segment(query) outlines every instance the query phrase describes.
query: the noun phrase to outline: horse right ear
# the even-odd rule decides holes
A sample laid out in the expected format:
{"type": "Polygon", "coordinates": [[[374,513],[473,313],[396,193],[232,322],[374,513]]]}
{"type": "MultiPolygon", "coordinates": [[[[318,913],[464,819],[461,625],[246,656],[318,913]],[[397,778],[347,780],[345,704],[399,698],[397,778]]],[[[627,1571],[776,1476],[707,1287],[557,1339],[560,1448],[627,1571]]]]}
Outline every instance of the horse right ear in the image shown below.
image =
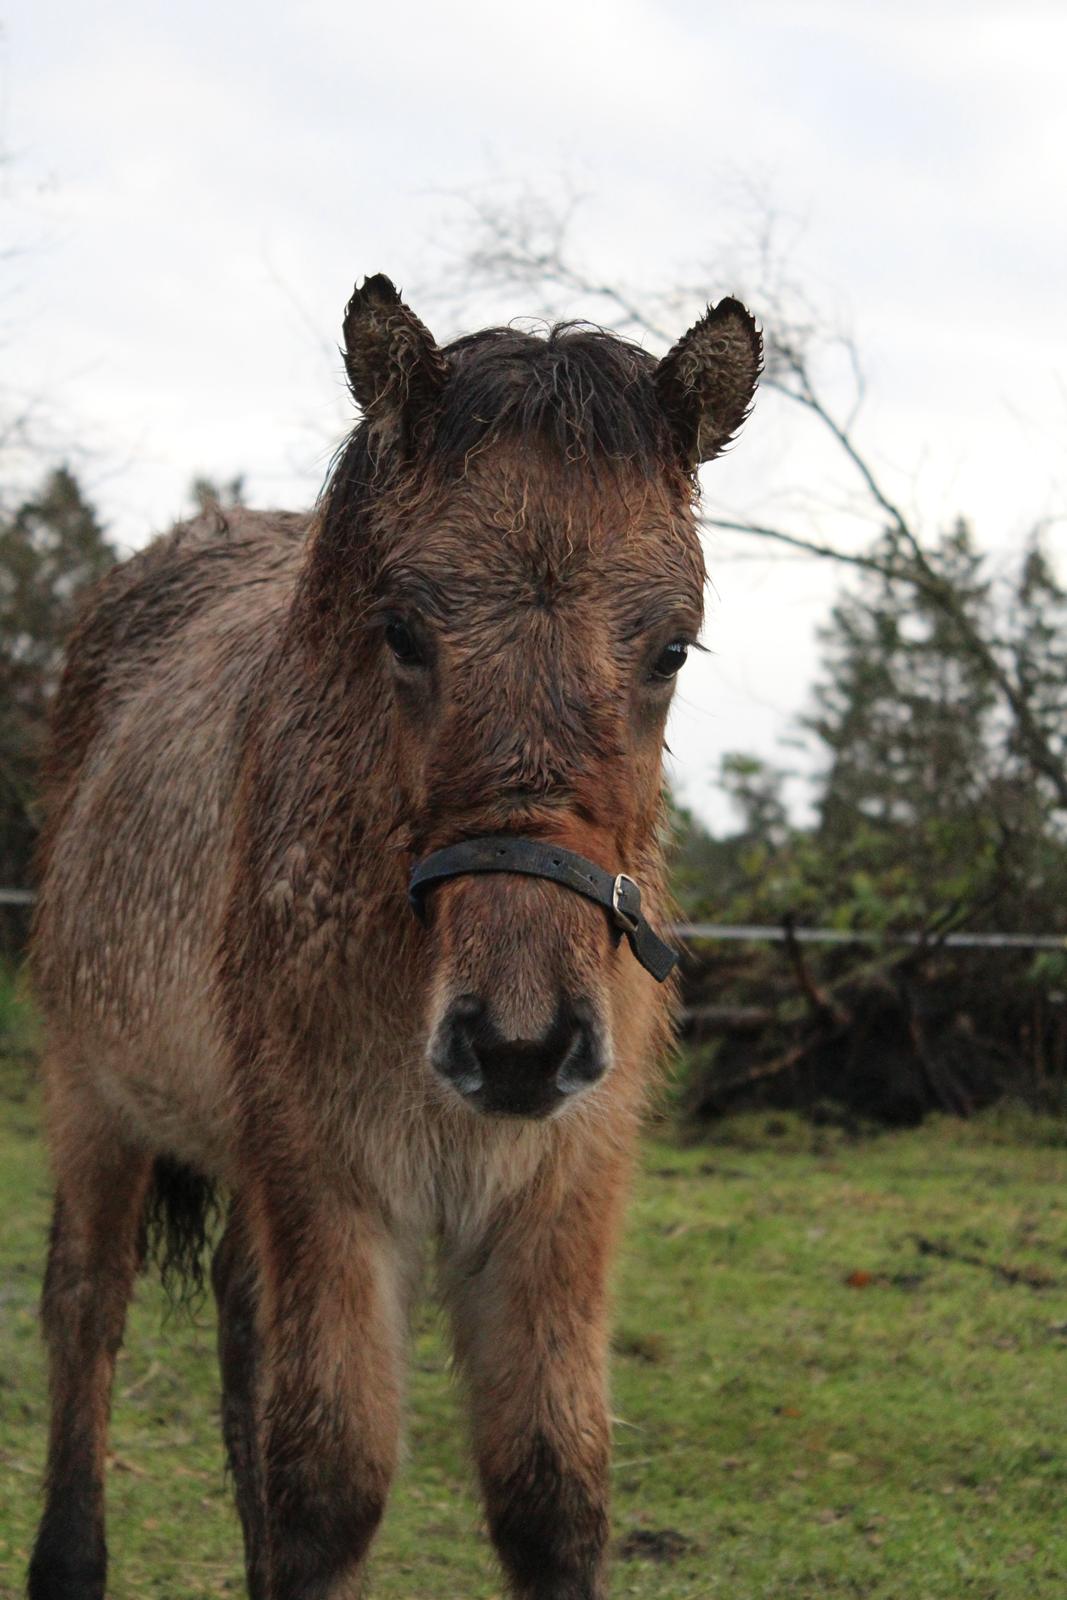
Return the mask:
{"type": "Polygon", "coordinates": [[[365,279],[361,287],[355,289],[346,309],[343,327],[345,365],[352,394],[371,424],[409,438],[434,408],[448,374],[447,362],[426,326],[406,307],[392,282],[381,273],[365,279]]]}
{"type": "Polygon", "coordinates": [[[653,376],[661,404],[667,416],[686,467],[690,470],[721,453],[746,417],[755,392],[762,365],[762,338],[752,316],[737,299],[725,298],[698,320],[661,360],[653,376]]]}

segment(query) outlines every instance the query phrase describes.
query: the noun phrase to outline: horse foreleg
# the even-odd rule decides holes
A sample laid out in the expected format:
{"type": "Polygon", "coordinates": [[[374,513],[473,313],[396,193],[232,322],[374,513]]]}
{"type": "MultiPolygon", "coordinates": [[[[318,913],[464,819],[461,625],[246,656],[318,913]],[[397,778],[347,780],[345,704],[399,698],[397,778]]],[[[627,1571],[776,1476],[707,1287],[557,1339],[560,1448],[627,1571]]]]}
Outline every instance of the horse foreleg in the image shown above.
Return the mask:
{"type": "Polygon", "coordinates": [[[251,1600],[264,1600],[266,1589],[266,1555],[262,1474],[257,1435],[256,1400],[261,1367],[255,1266],[238,1206],[235,1202],[212,1263],[212,1281],[218,1308],[218,1346],[222,1388],[222,1428],[244,1539],[247,1589],[251,1600]]]}
{"type": "Polygon", "coordinates": [[[472,1251],[473,1268],[457,1260],[451,1293],[458,1355],[470,1392],[475,1450],[492,1537],[514,1595],[521,1600],[602,1600],[609,1521],[610,1424],[606,1393],[607,1312],[605,1286],[612,1224],[595,1202],[602,1196],[573,1195],[550,1217],[538,1216],[535,1203],[499,1228],[481,1258],[472,1251]]]}
{"type": "Polygon", "coordinates": [[[400,1358],[405,1322],[400,1270],[395,1248],[383,1226],[369,1215],[342,1206],[335,1196],[318,1208],[307,1196],[304,1179],[259,1195],[249,1213],[260,1264],[260,1320],[264,1367],[260,1393],[260,1441],[266,1545],[266,1596],[271,1600],[336,1600],[360,1594],[366,1554],[381,1517],[396,1463],[400,1404],[400,1358]]]}
{"type": "Polygon", "coordinates": [[[29,1571],[29,1600],[102,1600],[107,1560],[104,1525],[105,1450],[113,1373],[138,1260],[140,1224],[151,1167],[150,1157],[128,1150],[89,1117],[68,1116],[53,1140],[57,1190],[42,1302],[42,1319],[49,1359],[51,1418],[46,1480],[46,1501],[29,1571]]]}

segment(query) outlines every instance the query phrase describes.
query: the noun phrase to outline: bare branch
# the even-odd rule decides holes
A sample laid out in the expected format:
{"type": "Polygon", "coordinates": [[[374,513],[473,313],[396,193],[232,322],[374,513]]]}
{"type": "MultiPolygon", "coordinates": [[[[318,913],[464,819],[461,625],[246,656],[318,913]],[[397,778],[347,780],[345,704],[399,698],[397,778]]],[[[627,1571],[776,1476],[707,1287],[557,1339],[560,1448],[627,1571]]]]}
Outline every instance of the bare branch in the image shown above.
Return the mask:
{"type": "Polygon", "coordinates": [[[782,544],[805,554],[875,572],[893,581],[915,581],[906,569],[888,564],[873,555],[849,552],[785,530],[751,520],[726,518],[702,513],[699,520],[702,527],[735,532],[782,544]]]}
{"type": "Polygon", "coordinates": [[[837,421],[816,391],[806,359],[796,351],[784,347],[782,354],[796,380],[796,390],[780,382],[775,385],[778,391],[802,406],[829,432],[859,474],[874,502],[889,520],[890,526],[913,550],[918,550],[918,540],[907,519],[879,483],[870,464],[857,448],[846,426],[837,421]]]}

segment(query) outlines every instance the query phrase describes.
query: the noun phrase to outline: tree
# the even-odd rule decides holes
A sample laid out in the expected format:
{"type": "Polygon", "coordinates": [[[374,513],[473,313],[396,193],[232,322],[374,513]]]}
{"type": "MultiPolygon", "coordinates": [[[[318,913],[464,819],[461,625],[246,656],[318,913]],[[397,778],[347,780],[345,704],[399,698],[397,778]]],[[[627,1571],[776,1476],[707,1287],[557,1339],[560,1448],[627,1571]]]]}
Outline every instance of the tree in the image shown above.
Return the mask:
{"type": "MultiPolygon", "coordinates": [[[[870,571],[860,586],[841,597],[821,635],[825,653],[824,674],[815,691],[818,710],[807,722],[826,747],[831,758],[820,803],[823,831],[840,831],[842,810],[887,828],[907,826],[925,814],[955,814],[981,790],[988,774],[987,722],[994,697],[988,672],[966,647],[966,638],[924,592],[912,599],[882,572],[870,571]]],[[[989,587],[981,575],[982,562],[967,524],[960,520],[942,540],[935,557],[952,584],[973,631],[990,632],[989,587]]]]}
{"type": "Polygon", "coordinates": [[[214,510],[240,507],[245,505],[245,479],[243,474],[237,474],[231,479],[221,482],[205,475],[194,478],[190,486],[189,496],[199,514],[214,510]]]}
{"type": "MultiPolygon", "coordinates": [[[[1034,534],[1025,552],[1006,624],[1004,647],[1011,658],[1013,671],[1036,721],[1044,730],[1052,754],[1061,766],[1067,766],[1067,592],[1057,578],[1038,535],[1034,534]]],[[[1015,729],[1010,745],[1015,762],[1025,768],[1028,764],[1028,748],[1015,729]]],[[[1060,800],[1058,786],[1051,784],[1052,799],[1060,800]]]]}
{"type": "Polygon", "coordinates": [[[782,791],[786,773],[757,757],[738,752],[729,752],[722,757],[720,765],[720,787],[732,803],[741,820],[742,826],[738,838],[747,843],[756,843],[772,849],[783,845],[790,833],[787,811],[782,791]]]}
{"type": "Polygon", "coordinates": [[[38,491],[0,520],[0,885],[13,888],[27,884],[36,822],[36,772],[45,733],[48,704],[60,670],[63,645],[80,593],[115,561],[116,554],[70,467],[62,466],[49,473],[38,491]]]}

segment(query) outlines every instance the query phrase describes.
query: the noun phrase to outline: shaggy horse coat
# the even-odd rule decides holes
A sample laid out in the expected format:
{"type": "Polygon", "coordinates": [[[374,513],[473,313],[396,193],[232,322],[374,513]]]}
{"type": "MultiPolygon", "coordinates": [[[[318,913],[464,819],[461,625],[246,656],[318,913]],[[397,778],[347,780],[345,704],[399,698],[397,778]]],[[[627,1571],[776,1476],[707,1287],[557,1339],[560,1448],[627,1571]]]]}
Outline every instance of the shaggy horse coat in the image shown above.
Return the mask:
{"type": "Polygon", "coordinates": [[[457,878],[434,889],[423,927],[405,903],[411,865],[435,848],[496,831],[548,841],[638,880],[652,921],[664,915],[660,752],[674,677],[701,625],[704,572],[693,512],[696,466],[719,452],[743,420],[757,381],[761,345],[750,316],[732,299],[707,312],[662,361],[598,330],[563,326],[543,337],[494,329],[441,348],[380,276],[354,294],[344,324],[346,369],[362,414],[312,515],[212,511],[152,544],[98,586],[72,641],[54,719],[32,967],[47,1026],[47,1117],[58,1195],[42,1306],[53,1392],[46,1500],[29,1579],[32,1600],[101,1600],[106,1580],[102,1487],[110,1387],[134,1276],[158,1233],[165,1267],[196,1269],[209,1193],[228,1196],[227,1223],[214,1260],[225,1429],[254,1600],[323,1600],[355,1595],[396,1464],[408,1313],[430,1243],[470,1403],[474,1450],[491,1532],[512,1594],[526,1600],[598,1600],[605,1592],[609,1448],[606,1282],[643,1097],[669,1033],[669,995],[641,969],[600,908],[554,883],[509,875],[457,878]]]}

